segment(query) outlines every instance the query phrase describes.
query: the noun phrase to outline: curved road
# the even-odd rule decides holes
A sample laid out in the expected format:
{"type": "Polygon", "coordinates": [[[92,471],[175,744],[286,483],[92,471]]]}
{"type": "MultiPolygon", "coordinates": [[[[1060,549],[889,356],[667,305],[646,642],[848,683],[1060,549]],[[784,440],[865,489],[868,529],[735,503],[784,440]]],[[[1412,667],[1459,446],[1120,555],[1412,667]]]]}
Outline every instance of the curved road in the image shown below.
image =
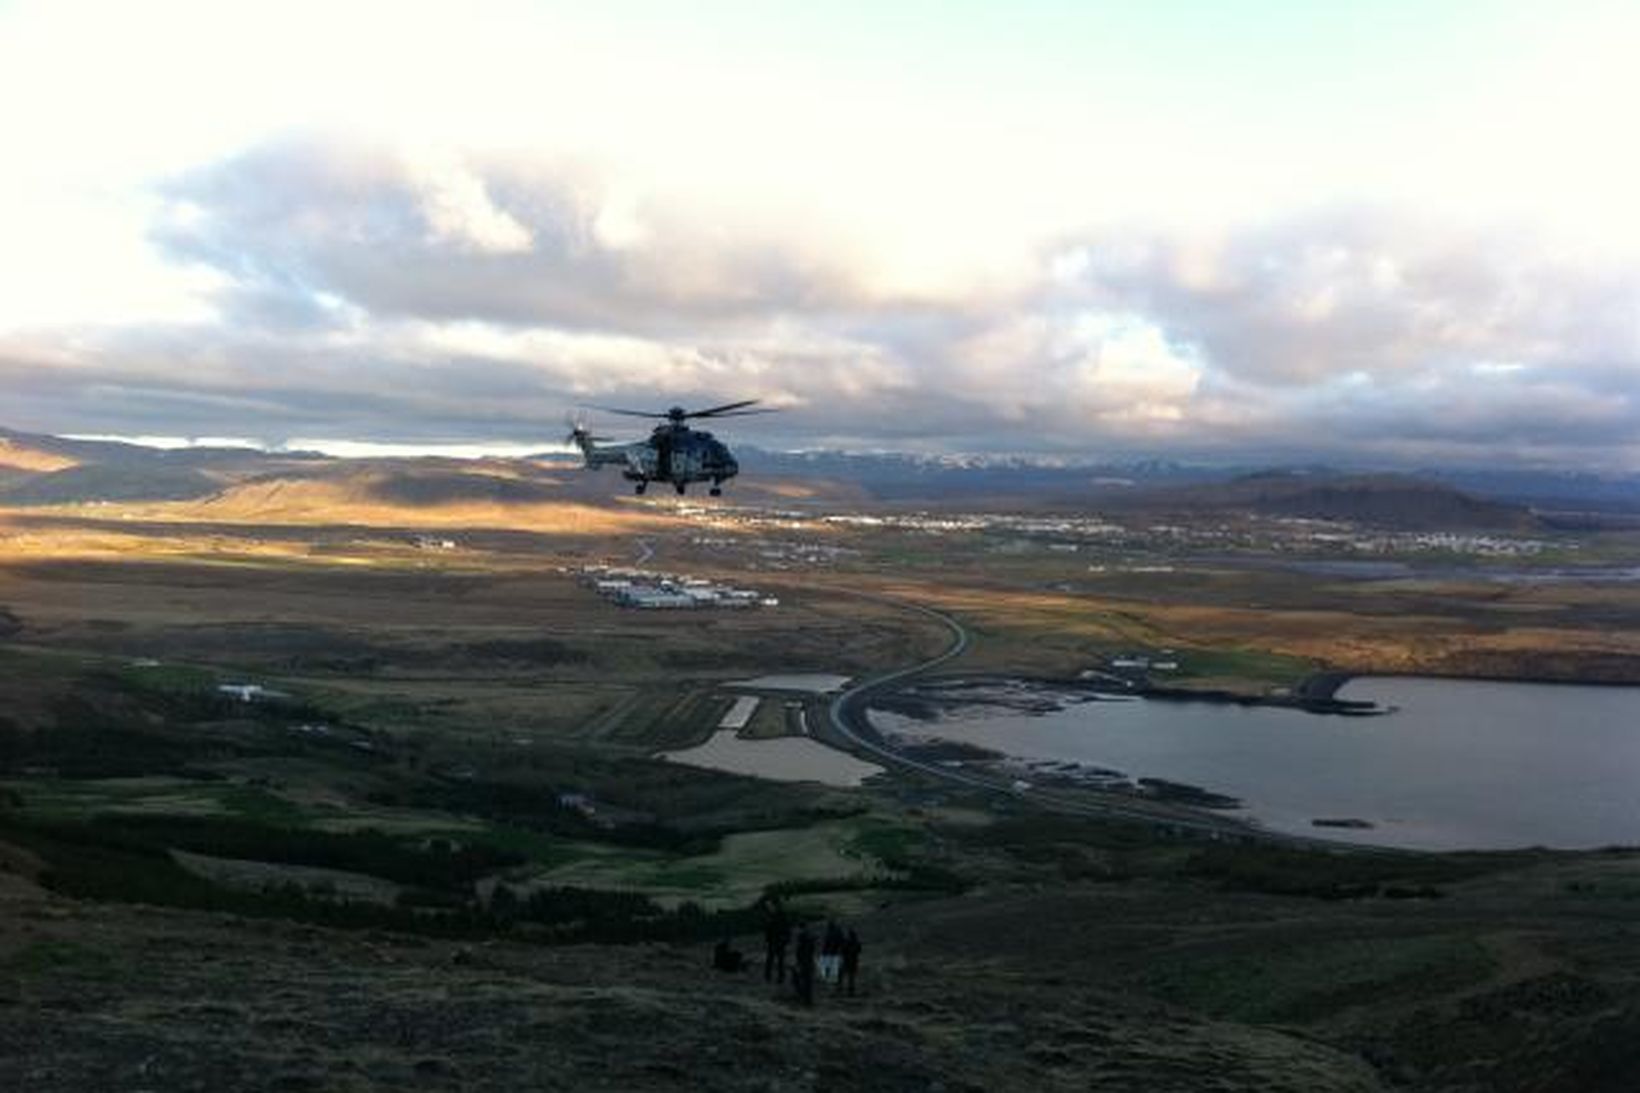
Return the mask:
{"type": "Polygon", "coordinates": [[[1183,814],[1173,809],[1150,808],[1116,801],[1108,803],[1051,796],[1037,790],[1016,790],[1011,783],[909,757],[883,744],[865,717],[871,696],[912,677],[932,670],[963,654],[972,642],[966,628],[950,614],[922,604],[854,590],[827,588],[922,614],[938,621],[950,631],[953,642],[942,652],[931,659],[867,679],[841,692],[831,702],[828,709],[830,728],[859,751],[867,753],[891,766],[909,769],[949,782],[1026,800],[1045,810],[1092,817],[1138,821],[1161,827],[1206,833],[1214,836],[1344,848],[1351,846],[1323,839],[1268,831],[1235,821],[1198,813],[1183,814]]]}

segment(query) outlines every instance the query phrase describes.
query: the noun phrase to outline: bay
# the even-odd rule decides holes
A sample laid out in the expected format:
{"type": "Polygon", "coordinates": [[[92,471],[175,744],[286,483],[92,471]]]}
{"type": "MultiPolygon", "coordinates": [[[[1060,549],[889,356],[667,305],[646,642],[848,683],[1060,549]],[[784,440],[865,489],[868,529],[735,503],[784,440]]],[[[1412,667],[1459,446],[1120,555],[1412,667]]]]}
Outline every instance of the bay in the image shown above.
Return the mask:
{"type": "Polygon", "coordinates": [[[1070,761],[1198,786],[1242,800],[1246,808],[1234,814],[1276,830],[1352,842],[1426,849],[1585,848],[1640,844],[1640,688],[1540,684],[1401,677],[1352,679],[1338,695],[1396,708],[1382,717],[1338,717],[1280,708],[1159,700],[1077,702],[1050,713],[966,710],[961,717],[925,722],[875,710],[870,717],[879,727],[977,744],[1022,759],[1070,761]],[[1371,828],[1316,827],[1315,819],[1364,820],[1371,828]]]}

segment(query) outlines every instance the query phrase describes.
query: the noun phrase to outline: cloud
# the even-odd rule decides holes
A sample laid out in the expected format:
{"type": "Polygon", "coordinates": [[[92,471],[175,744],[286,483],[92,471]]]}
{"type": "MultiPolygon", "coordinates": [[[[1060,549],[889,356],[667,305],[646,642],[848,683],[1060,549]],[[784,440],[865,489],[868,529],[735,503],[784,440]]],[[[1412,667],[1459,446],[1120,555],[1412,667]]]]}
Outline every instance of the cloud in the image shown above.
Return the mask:
{"type": "Polygon", "coordinates": [[[421,194],[420,211],[430,231],[432,242],[453,244],[459,249],[490,254],[528,253],[533,247],[533,233],[513,215],[497,206],[482,178],[452,155],[424,154],[407,163],[410,178],[421,194]]]}
{"type": "Polygon", "coordinates": [[[158,243],[175,258],[219,267],[246,296],[270,290],[331,294],[379,316],[655,330],[680,321],[707,322],[807,308],[867,306],[878,294],[864,268],[854,266],[853,239],[805,216],[771,220],[756,211],[725,208],[720,198],[669,195],[651,201],[589,164],[551,156],[456,156],[453,152],[351,143],[336,138],[292,137],[181,176],[164,188],[170,213],[155,232],[158,243]]]}
{"type": "Polygon", "coordinates": [[[1427,458],[1640,466],[1640,266],[1505,224],[1453,223],[1405,206],[1338,202],[1244,222],[1204,224],[1136,220],[1012,239],[994,270],[973,238],[952,243],[938,277],[905,274],[930,260],[901,237],[868,238],[832,216],[821,201],[735,205],[739,192],[635,182],[607,163],[565,152],[512,153],[294,133],[176,175],[158,188],[151,243],[173,268],[190,270],[212,318],[0,331],[0,379],[20,424],[82,432],[524,441],[555,436],[564,412],[583,402],[646,405],[761,397],[792,408],[787,415],[736,422],[735,434],[765,441],[1213,456],[1257,461],[1309,456],[1400,462],[1427,458]]]}
{"type": "Polygon", "coordinates": [[[1407,211],[1345,205],[1206,239],[1164,234],[1136,239],[1121,236],[1082,244],[1057,257],[1061,267],[1077,269],[1077,286],[1090,295],[1165,316],[1175,335],[1200,345],[1217,367],[1244,379],[1303,384],[1354,371],[1382,377],[1416,371],[1444,362],[1510,361],[1575,366],[1640,358],[1640,330],[1633,315],[1640,300],[1640,269],[1632,263],[1577,258],[1522,229],[1469,230],[1439,224],[1407,211]]]}

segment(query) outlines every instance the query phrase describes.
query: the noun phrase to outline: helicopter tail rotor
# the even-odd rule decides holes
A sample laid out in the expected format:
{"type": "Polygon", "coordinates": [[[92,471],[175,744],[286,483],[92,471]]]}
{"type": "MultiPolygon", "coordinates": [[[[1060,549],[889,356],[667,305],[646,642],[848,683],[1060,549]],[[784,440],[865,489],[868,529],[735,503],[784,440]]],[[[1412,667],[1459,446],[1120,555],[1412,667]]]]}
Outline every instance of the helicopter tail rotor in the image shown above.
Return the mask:
{"type": "Polygon", "coordinates": [[[574,444],[585,455],[590,455],[596,443],[609,441],[611,438],[594,435],[587,429],[584,421],[574,417],[566,417],[566,422],[571,429],[565,439],[566,443],[574,444]]]}

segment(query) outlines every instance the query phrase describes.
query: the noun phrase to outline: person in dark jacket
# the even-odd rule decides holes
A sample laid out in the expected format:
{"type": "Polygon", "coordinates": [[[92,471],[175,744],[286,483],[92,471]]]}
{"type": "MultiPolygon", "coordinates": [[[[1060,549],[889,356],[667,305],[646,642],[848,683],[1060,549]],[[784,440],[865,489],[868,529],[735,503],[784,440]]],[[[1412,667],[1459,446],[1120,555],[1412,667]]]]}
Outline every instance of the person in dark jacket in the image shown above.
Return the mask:
{"type": "Polygon", "coordinates": [[[764,969],[764,980],[784,983],[786,971],[786,955],[792,932],[790,921],[781,905],[777,901],[767,910],[764,926],[764,935],[766,950],[764,969]]]}
{"type": "Polygon", "coordinates": [[[792,974],[792,982],[799,1001],[804,1005],[812,1005],[815,967],[815,938],[806,925],[801,926],[796,936],[795,956],[792,974]]]}
{"type": "Polygon", "coordinates": [[[846,932],[841,949],[841,980],[839,990],[845,982],[849,996],[855,995],[857,974],[862,946],[857,933],[851,926],[846,932]]]}

